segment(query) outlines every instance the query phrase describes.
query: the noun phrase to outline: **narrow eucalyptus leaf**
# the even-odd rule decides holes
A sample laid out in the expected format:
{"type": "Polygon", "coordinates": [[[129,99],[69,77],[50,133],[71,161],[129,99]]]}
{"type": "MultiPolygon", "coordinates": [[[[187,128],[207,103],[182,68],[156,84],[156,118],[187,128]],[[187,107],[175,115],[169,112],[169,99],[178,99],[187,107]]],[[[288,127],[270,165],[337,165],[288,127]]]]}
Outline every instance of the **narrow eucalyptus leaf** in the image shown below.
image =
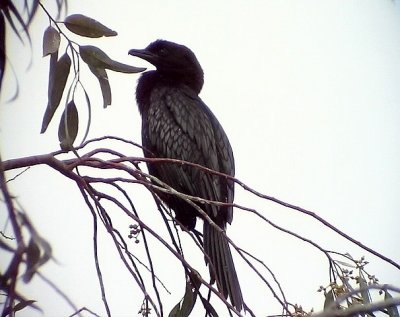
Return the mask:
{"type": "Polygon", "coordinates": [[[85,45],[79,47],[80,56],[84,62],[91,66],[97,67],[104,68],[108,65],[111,60],[107,54],[99,48],[95,46],[89,45],[85,45]]]}
{"type": "Polygon", "coordinates": [[[15,312],[23,309],[28,306],[33,306],[33,304],[37,301],[33,300],[24,300],[20,302],[14,306],[13,311],[15,312]]]}
{"type": "MultiPolygon", "coordinates": [[[[393,306],[394,307],[388,307],[387,310],[389,317],[400,317],[399,313],[399,309],[398,311],[397,307],[393,306]]],[[[385,300],[393,298],[391,294],[386,290],[385,289],[385,293],[384,298],[385,300]]]]}
{"type": "Polygon", "coordinates": [[[146,68],[136,67],[118,62],[113,60],[103,51],[99,48],[95,46],[89,45],[84,46],[79,47],[81,57],[84,62],[93,67],[100,68],[108,69],[119,72],[126,73],[137,73],[146,70],[146,68]]]}
{"type": "Polygon", "coordinates": [[[60,143],[61,150],[67,150],[71,149],[76,138],[78,131],[79,121],[78,112],[75,104],[73,100],[67,104],[62,115],[59,126],[58,135],[60,143]]]}
{"type": "Polygon", "coordinates": [[[197,299],[197,293],[190,282],[187,282],[186,286],[186,290],[181,307],[180,316],[184,317],[188,317],[192,311],[197,299]]]}
{"type": "Polygon", "coordinates": [[[57,62],[54,67],[53,71],[49,77],[49,89],[48,102],[46,110],[43,119],[42,123],[41,134],[45,132],[55,112],[58,107],[62,97],[65,88],[69,73],[71,64],[71,60],[66,52],[57,62]]]}
{"type": "Polygon", "coordinates": [[[333,290],[332,289],[325,294],[324,309],[325,310],[329,308],[334,303],[335,299],[333,290]]]}
{"type": "Polygon", "coordinates": [[[43,57],[53,53],[57,52],[59,48],[61,39],[58,30],[51,26],[49,26],[45,31],[43,37],[43,57]]]}
{"type": "Polygon", "coordinates": [[[114,71],[124,73],[137,73],[142,72],[146,70],[146,68],[138,67],[133,66],[118,62],[118,61],[111,60],[108,65],[107,68],[114,71]]]}
{"type": "Polygon", "coordinates": [[[176,304],[170,312],[168,316],[169,317],[179,317],[180,309],[180,302],[176,304]]]}
{"type": "Polygon", "coordinates": [[[193,287],[192,283],[188,280],[186,284],[186,289],[185,294],[182,300],[176,305],[174,307],[169,314],[169,317],[188,317],[191,313],[195,304],[197,297],[197,287],[193,287]]]}
{"type": "Polygon", "coordinates": [[[55,79],[56,67],[58,60],[58,51],[55,52],[51,54],[50,53],[49,69],[49,73],[48,92],[48,100],[50,100],[54,84],[55,79]]]}
{"type": "Polygon", "coordinates": [[[363,290],[361,291],[361,295],[363,300],[363,304],[368,304],[371,302],[371,298],[368,290],[365,289],[368,285],[366,281],[360,272],[359,280],[360,288],[365,290],[363,290]]]}
{"type": "Polygon", "coordinates": [[[26,250],[26,270],[23,276],[23,280],[26,284],[27,283],[31,280],[33,276],[36,271],[38,262],[39,262],[41,253],[40,249],[38,245],[34,239],[30,239],[28,246],[26,250]]]}
{"type": "Polygon", "coordinates": [[[115,31],[110,29],[98,21],[96,20],[81,14],[72,14],[65,18],[64,23],[68,30],[78,35],[93,38],[98,38],[103,36],[108,37],[118,35],[115,31]]]}
{"type": "Polygon", "coordinates": [[[36,236],[36,242],[40,245],[42,253],[40,260],[38,263],[38,266],[40,266],[44,264],[49,260],[52,258],[52,249],[50,243],[48,242],[43,238],[39,236],[36,236]]]}
{"type": "Polygon", "coordinates": [[[98,68],[89,66],[89,68],[92,72],[97,78],[99,82],[102,93],[103,99],[103,107],[106,108],[109,104],[110,106],[112,101],[111,88],[109,82],[107,73],[105,69],[103,68],[98,68]]]}

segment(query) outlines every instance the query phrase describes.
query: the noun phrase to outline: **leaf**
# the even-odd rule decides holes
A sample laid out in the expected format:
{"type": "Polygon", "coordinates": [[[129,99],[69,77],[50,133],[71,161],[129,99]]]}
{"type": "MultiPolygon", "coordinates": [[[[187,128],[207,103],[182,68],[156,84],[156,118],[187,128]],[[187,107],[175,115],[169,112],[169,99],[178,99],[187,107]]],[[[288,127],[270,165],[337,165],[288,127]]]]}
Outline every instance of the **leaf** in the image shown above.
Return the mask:
{"type": "Polygon", "coordinates": [[[145,70],[145,68],[140,68],[129,65],[123,64],[115,61],[110,58],[107,54],[97,47],[89,45],[84,46],[79,47],[81,59],[89,66],[89,68],[99,81],[102,92],[103,98],[103,106],[106,107],[111,104],[112,99],[111,96],[111,90],[107,74],[105,69],[108,69],[124,73],[135,73],[140,72],[145,70]]]}
{"type": "Polygon", "coordinates": [[[78,35],[93,38],[98,38],[103,36],[108,37],[117,35],[117,32],[110,29],[98,21],[96,20],[81,14],[74,14],[69,16],[63,21],[68,30],[78,35]]]}
{"type": "Polygon", "coordinates": [[[55,53],[50,54],[49,68],[49,77],[48,92],[48,96],[50,96],[54,85],[54,75],[55,73],[58,60],[58,51],[54,52],[55,53]]]}
{"type": "Polygon", "coordinates": [[[118,62],[113,60],[103,51],[99,48],[91,45],[84,46],[80,46],[79,49],[82,60],[90,66],[97,68],[109,69],[117,72],[128,73],[137,73],[146,70],[146,68],[136,67],[118,62]]]}
{"type": "Polygon", "coordinates": [[[9,313],[13,312],[12,316],[14,316],[16,312],[28,306],[30,306],[35,309],[41,311],[34,303],[37,301],[33,300],[26,300],[23,298],[21,298],[19,303],[14,306],[10,306],[6,307],[3,311],[2,317],[12,315],[9,313]]]}
{"type": "Polygon", "coordinates": [[[38,267],[46,263],[46,262],[52,258],[52,249],[50,244],[45,239],[40,236],[35,232],[34,237],[35,241],[41,248],[42,255],[37,265],[38,267]]]}
{"type": "Polygon", "coordinates": [[[181,303],[178,303],[171,311],[168,316],[171,317],[188,317],[192,311],[197,299],[197,293],[198,287],[193,287],[191,282],[187,281],[185,294],[181,303]]]}
{"type": "Polygon", "coordinates": [[[61,39],[59,33],[54,27],[50,26],[45,30],[43,38],[43,57],[53,53],[57,52],[59,48],[61,39]]]}
{"type": "Polygon", "coordinates": [[[191,283],[188,282],[186,286],[186,291],[181,307],[181,315],[179,316],[185,316],[183,317],[189,316],[196,302],[197,296],[197,290],[193,289],[191,283]]]}
{"type": "Polygon", "coordinates": [[[79,121],[78,112],[75,104],[72,99],[67,105],[61,117],[59,126],[58,135],[60,143],[61,150],[67,150],[71,149],[76,138],[78,131],[79,121]]]}
{"type": "Polygon", "coordinates": [[[364,288],[368,288],[366,287],[368,286],[366,281],[362,274],[361,270],[360,273],[360,275],[358,281],[359,279],[360,289],[363,289],[361,292],[361,295],[363,300],[363,304],[367,304],[371,303],[371,298],[368,290],[364,288]]]}
{"type": "Polygon", "coordinates": [[[335,262],[342,265],[343,266],[345,266],[351,268],[356,268],[356,265],[341,261],[337,260],[335,262]]]}
{"type": "Polygon", "coordinates": [[[31,280],[37,269],[37,265],[40,259],[41,252],[39,247],[37,243],[31,238],[29,242],[28,246],[26,250],[26,270],[23,276],[23,280],[26,284],[27,283],[31,280]]]}
{"type": "Polygon", "coordinates": [[[37,301],[33,300],[24,300],[26,301],[22,301],[15,305],[13,309],[14,312],[21,310],[26,307],[29,306],[31,306],[37,301]]]}
{"type": "Polygon", "coordinates": [[[62,8],[64,5],[65,7],[65,12],[66,12],[70,11],[68,9],[68,1],[60,0],[56,0],[57,6],[57,12],[58,10],[57,14],[56,19],[59,19],[61,14],[62,8]]]}
{"type": "Polygon", "coordinates": [[[86,103],[88,107],[88,117],[87,121],[86,130],[82,140],[81,143],[82,144],[85,142],[88,135],[91,124],[91,104],[89,96],[86,90],[82,84],[81,85],[81,86],[83,90],[85,97],[86,103]]]}
{"type": "MultiPolygon", "coordinates": [[[[399,312],[396,306],[392,306],[394,307],[387,307],[387,310],[389,317],[400,317],[399,312]]],[[[385,300],[393,298],[391,294],[386,290],[385,289],[385,294],[384,298],[385,300]]]]}
{"type": "Polygon", "coordinates": [[[39,6],[39,0],[33,0],[31,8],[30,9],[26,1],[25,4],[24,9],[28,12],[28,16],[27,25],[29,27],[36,13],[39,6]]]}
{"type": "Polygon", "coordinates": [[[60,103],[70,70],[71,60],[66,52],[57,62],[52,69],[50,60],[50,70],[49,81],[48,102],[46,110],[42,122],[41,133],[45,132],[54,114],[60,103]]]}
{"type": "Polygon", "coordinates": [[[109,83],[108,77],[105,69],[103,68],[98,68],[90,66],[88,67],[91,71],[97,78],[99,82],[102,93],[103,99],[103,107],[105,108],[109,105],[111,105],[112,100],[110,84],[109,83]]]}
{"type": "Polygon", "coordinates": [[[22,17],[19,13],[17,9],[11,1],[6,1],[8,2],[2,3],[1,11],[4,15],[12,29],[22,43],[24,43],[24,42],[20,34],[23,33],[19,29],[15,24],[12,17],[11,16],[10,11],[13,13],[17,21],[19,22],[27,37],[30,45],[31,45],[31,40],[28,28],[28,24],[25,23],[23,18],[22,17]]]}
{"type": "Polygon", "coordinates": [[[146,68],[138,67],[133,66],[121,63],[117,61],[111,60],[109,64],[105,67],[116,72],[125,73],[137,73],[142,72],[147,69],[146,68]]]}
{"type": "Polygon", "coordinates": [[[170,312],[168,316],[170,317],[174,317],[179,316],[180,306],[181,303],[179,301],[173,308],[170,312]]]}
{"type": "Polygon", "coordinates": [[[332,289],[326,293],[325,296],[324,306],[324,310],[327,310],[329,308],[335,308],[335,307],[331,305],[335,302],[335,299],[333,289],[332,289]]]}

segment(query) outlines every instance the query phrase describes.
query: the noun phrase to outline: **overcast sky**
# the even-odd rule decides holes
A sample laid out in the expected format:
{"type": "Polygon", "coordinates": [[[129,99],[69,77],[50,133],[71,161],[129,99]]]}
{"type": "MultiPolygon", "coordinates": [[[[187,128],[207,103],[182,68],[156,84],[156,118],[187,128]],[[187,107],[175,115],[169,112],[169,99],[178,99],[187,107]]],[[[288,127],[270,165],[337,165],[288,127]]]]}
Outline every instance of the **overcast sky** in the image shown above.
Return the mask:
{"type": "MultiPolygon", "coordinates": [[[[69,1],[69,13],[82,13],[100,21],[118,32],[118,37],[92,40],[70,36],[79,43],[98,45],[113,58],[132,65],[150,67],[146,62],[127,55],[128,49],[145,47],[158,37],[187,45],[195,52],[205,72],[205,84],[200,96],[215,113],[230,138],[236,161],[236,176],[248,185],[264,193],[313,211],[356,239],[399,263],[400,151],[400,10],[393,1],[369,1],[229,1],[88,1],[82,2],[69,1]]],[[[104,316],[93,263],[91,217],[75,185],[47,167],[33,167],[9,186],[45,239],[51,241],[56,262],[48,263],[42,270],[71,297],[78,307],[85,306],[104,316]]],[[[7,72],[1,97],[0,118],[1,155],[4,160],[58,150],[57,123],[60,113],[44,135],[39,134],[47,96],[48,58],[42,59],[42,34],[49,22],[40,8],[32,26],[32,50],[22,45],[10,34],[8,38],[9,59],[17,74],[20,87],[18,100],[7,103],[15,88],[15,80],[7,72]]],[[[328,266],[323,255],[304,243],[278,232],[248,213],[236,209],[232,226],[228,227],[228,234],[241,247],[261,258],[276,274],[290,302],[300,304],[306,309],[321,309],[324,298],[316,289],[329,283],[328,266]]],[[[355,259],[365,255],[369,263],[367,271],[377,276],[382,283],[400,284],[400,273],[391,266],[296,212],[259,199],[237,188],[236,203],[257,209],[268,219],[319,243],[327,249],[351,253],[355,259]]],[[[109,74],[114,103],[104,111],[97,82],[85,68],[81,76],[93,99],[93,124],[89,137],[113,135],[140,142],[140,120],[134,96],[138,75],[109,74]]],[[[117,316],[135,316],[143,296],[128,276],[108,240],[104,239],[100,247],[112,312],[117,316]]],[[[259,316],[280,313],[279,307],[269,292],[251,276],[245,264],[236,256],[239,277],[242,283],[245,299],[259,316]]],[[[45,311],[45,316],[68,316],[72,311],[50,288],[35,280],[26,291],[45,311]]],[[[157,260],[160,276],[174,294],[166,295],[165,312],[169,312],[183,294],[182,273],[168,256],[157,260]]],[[[131,187],[132,196],[143,211],[157,217],[150,196],[138,187],[131,187]]],[[[120,231],[127,232],[127,224],[121,224],[120,231]]],[[[205,268],[199,255],[197,266],[205,268]]],[[[81,104],[82,119],[87,114],[81,104]]],[[[148,223],[160,221],[149,217],[148,223]]]]}

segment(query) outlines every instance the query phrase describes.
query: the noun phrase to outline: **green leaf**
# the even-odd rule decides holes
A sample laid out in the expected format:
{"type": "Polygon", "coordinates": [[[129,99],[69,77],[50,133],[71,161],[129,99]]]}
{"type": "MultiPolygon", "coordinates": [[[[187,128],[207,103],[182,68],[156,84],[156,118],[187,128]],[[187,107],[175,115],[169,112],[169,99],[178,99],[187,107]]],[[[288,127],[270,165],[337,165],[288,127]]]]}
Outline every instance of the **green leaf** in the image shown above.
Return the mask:
{"type": "Polygon", "coordinates": [[[90,66],[97,68],[109,69],[117,72],[128,73],[137,73],[146,70],[146,68],[135,67],[130,65],[124,64],[113,60],[103,51],[99,48],[95,46],[89,45],[84,46],[80,46],[79,49],[82,60],[90,66]]]}
{"type": "Polygon", "coordinates": [[[72,148],[78,132],[79,121],[78,112],[75,104],[72,99],[67,105],[62,115],[59,126],[58,135],[60,143],[61,150],[68,150],[72,148]]]}
{"type": "Polygon", "coordinates": [[[86,130],[82,139],[81,144],[82,144],[85,142],[89,132],[91,124],[91,104],[89,96],[86,90],[82,84],[81,85],[81,86],[83,90],[85,96],[86,104],[88,108],[88,117],[87,121],[86,130]]]}
{"type": "Polygon", "coordinates": [[[125,64],[112,60],[111,60],[107,66],[106,68],[112,70],[116,72],[125,73],[137,73],[142,72],[147,69],[142,67],[137,67],[125,64]]]}
{"type": "Polygon", "coordinates": [[[179,315],[183,317],[189,316],[196,302],[197,296],[197,291],[192,287],[191,283],[188,282],[186,286],[186,291],[181,307],[181,315],[179,315]]]}
{"type": "Polygon", "coordinates": [[[193,286],[191,282],[187,281],[185,294],[182,301],[176,305],[175,306],[171,311],[168,316],[171,317],[188,317],[192,311],[197,299],[197,292],[198,288],[193,286]]]}
{"type": "MultiPolygon", "coordinates": [[[[388,307],[387,310],[389,317],[398,317],[400,316],[397,307],[393,306],[394,307],[388,307]]],[[[386,290],[385,289],[385,294],[384,298],[385,300],[393,298],[391,294],[386,290]]]]}
{"type": "Polygon", "coordinates": [[[360,270],[360,275],[358,279],[359,280],[360,288],[365,290],[363,290],[361,291],[361,295],[363,300],[363,304],[367,304],[371,303],[371,298],[368,290],[365,289],[368,285],[364,277],[363,276],[362,272],[360,270]]]}
{"type": "Polygon", "coordinates": [[[69,16],[63,21],[68,30],[78,35],[93,38],[98,38],[103,36],[108,37],[117,35],[117,33],[96,20],[81,14],[74,14],[69,16]]]}
{"type": "Polygon", "coordinates": [[[43,37],[43,57],[48,56],[46,55],[52,54],[58,51],[60,44],[61,39],[59,33],[54,27],[50,26],[45,30],[43,37]]]}
{"type": "Polygon", "coordinates": [[[57,62],[58,63],[54,63],[52,68],[52,57],[50,60],[49,88],[48,93],[48,102],[46,110],[42,122],[41,133],[45,132],[55,112],[59,105],[65,88],[71,65],[71,60],[66,52],[57,62]]]}
{"type": "Polygon", "coordinates": [[[178,302],[170,312],[168,316],[171,317],[175,317],[179,316],[180,308],[180,304],[182,303],[178,302]]]}
{"type": "Polygon", "coordinates": [[[112,101],[111,88],[109,82],[107,73],[105,69],[103,68],[98,68],[90,66],[89,67],[89,68],[94,75],[95,75],[99,82],[102,93],[103,99],[103,107],[106,108],[109,104],[110,106],[112,101]]]}

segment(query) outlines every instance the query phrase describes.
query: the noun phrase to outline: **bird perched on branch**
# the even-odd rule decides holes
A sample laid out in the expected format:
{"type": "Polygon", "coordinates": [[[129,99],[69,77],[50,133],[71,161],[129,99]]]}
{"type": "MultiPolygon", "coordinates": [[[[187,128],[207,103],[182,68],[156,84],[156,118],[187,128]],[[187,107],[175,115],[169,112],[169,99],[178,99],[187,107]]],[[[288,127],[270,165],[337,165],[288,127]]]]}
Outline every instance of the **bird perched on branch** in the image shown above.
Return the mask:
{"type": "MultiPolygon", "coordinates": [[[[230,143],[222,127],[215,116],[198,95],[204,83],[203,71],[193,52],[185,46],[163,40],[157,40],[144,49],[131,49],[129,54],[143,59],[154,65],[156,69],[142,74],[137,85],[136,96],[139,110],[142,117],[142,144],[145,149],[144,153],[146,157],[172,158],[191,162],[234,177],[234,159],[230,143]]],[[[229,297],[233,306],[240,311],[243,306],[242,294],[228,242],[222,231],[226,231],[226,224],[232,222],[233,210],[232,206],[218,206],[214,204],[198,204],[221,230],[210,224],[196,208],[175,195],[159,193],[160,198],[174,211],[176,220],[190,230],[194,230],[197,217],[203,218],[203,244],[212,279],[217,281],[218,288],[225,298],[229,297]]],[[[210,200],[228,203],[232,203],[234,196],[234,182],[228,179],[185,164],[159,162],[148,164],[149,173],[182,193],[210,200]]]]}

